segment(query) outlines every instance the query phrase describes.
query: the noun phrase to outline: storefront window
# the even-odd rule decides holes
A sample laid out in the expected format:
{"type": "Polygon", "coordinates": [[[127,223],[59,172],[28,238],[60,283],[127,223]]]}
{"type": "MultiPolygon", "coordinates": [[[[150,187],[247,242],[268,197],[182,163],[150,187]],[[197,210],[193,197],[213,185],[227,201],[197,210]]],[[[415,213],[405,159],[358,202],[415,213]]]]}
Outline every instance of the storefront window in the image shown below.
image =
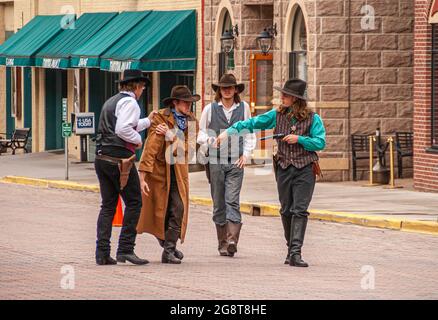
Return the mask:
{"type": "Polygon", "coordinates": [[[11,100],[12,104],[11,109],[11,116],[17,118],[15,119],[19,120],[21,119],[22,109],[22,71],[21,67],[14,67],[16,68],[12,68],[11,87],[11,100]]]}
{"type": "Polygon", "coordinates": [[[438,72],[438,24],[433,24],[432,27],[432,104],[431,117],[432,121],[431,126],[432,147],[438,149],[438,78],[437,80],[438,72]]]}
{"type": "Polygon", "coordinates": [[[299,7],[294,16],[293,26],[292,33],[292,51],[290,52],[289,65],[289,78],[298,78],[307,81],[307,34],[304,17],[301,9],[299,7]]]}

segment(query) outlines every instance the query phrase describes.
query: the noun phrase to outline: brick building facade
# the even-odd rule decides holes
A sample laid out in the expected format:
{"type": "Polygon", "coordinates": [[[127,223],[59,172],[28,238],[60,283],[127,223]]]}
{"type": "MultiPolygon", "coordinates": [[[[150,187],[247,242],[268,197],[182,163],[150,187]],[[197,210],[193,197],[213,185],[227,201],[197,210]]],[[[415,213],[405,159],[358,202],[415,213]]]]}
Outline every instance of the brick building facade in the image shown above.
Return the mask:
{"type": "MultiPolygon", "coordinates": [[[[257,71],[265,72],[266,84],[282,85],[291,75],[305,78],[309,83],[308,93],[310,104],[323,118],[328,132],[328,147],[321,155],[321,163],[328,181],[343,181],[351,179],[351,168],[350,135],[356,133],[371,134],[379,127],[384,135],[392,135],[396,130],[409,131],[413,126],[413,56],[414,0],[286,0],[205,0],[205,74],[206,102],[212,99],[211,83],[218,80],[220,64],[220,38],[227,12],[231,17],[231,23],[238,26],[239,31],[234,52],[234,67],[229,69],[250,88],[258,80],[257,71]],[[262,30],[275,24],[278,32],[272,51],[272,68],[251,67],[251,61],[259,50],[255,40],[262,30]],[[293,51],[305,51],[305,59],[294,59],[293,51]],[[292,66],[296,60],[305,62],[300,66],[292,66]],[[304,20],[304,26],[296,23],[297,18],[304,20]],[[297,50],[296,35],[300,37],[297,50]],[[301,34],[296,28],[304,30],[301,34]]],[[[253,102],[257,99],[251,92],[252,88],[244,92],[246,100],[253,102]]],[[[279,94],[271,91],[272,98],[269,107],[278,104],[279,94]]],[[[365,178],[367,169],[365,160],[358,178],[365,178]]]]}
{"type": "Polygon", "coordinates": [[[436,98],[437,78],[437,61],[436,56],[433,52],[437,50],[438,46],[437,28],[438,24],[438,3],[433,0],[415,0],[415,45],[414,49],[415,65],[414,115],[414,132],[415,136],[414,145],[414,184],[417,190],[438,192],[438,102],[436,98]]]}

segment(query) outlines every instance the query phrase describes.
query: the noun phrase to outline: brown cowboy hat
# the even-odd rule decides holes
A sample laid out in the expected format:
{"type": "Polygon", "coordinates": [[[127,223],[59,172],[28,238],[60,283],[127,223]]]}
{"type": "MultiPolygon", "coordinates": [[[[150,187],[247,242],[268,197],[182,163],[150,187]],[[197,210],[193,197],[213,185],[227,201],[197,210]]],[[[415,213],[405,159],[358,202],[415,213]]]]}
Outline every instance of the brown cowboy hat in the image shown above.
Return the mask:
{"type": "Polygon", "coordinates": [[[233,86],[237,88],[239,94],[244,91],[245,87],[246,86],[242,83],[238,84],[236,79],[234,75],[232,74],[224,74],[221,78],[218,84],[212,84],[212,88],[215,92],[221,87],[233,87],[233,86]]]}
{"type": "Polygon", "coordinates": [[[180,100],[190,102],[196,102],[200,100],[201,99],[200,95],[195,94],[194,96],[187,86],[183,85],[177,85],[172,88],[171,95],[170,97],[163,99],[162,103],[163,103],[164,106],[169,106],[172,102],[174,100],[180,100]]]}
{"type": "Polygon", "coordinates": [[[279,87],[275,87],[273,88],[285,94],[293,96],[299,98],[303,100],[307,100],[307,98],[305,95],[307,84],[306,82],[300,79],[291,79],[287,80],[283,88],[279,87]]]}
{"type": "Polygon", "coordinates": [[[123,83],[134,82],[144,82],[147,86],[150,85],[150,81],[147,77],[143,76],[142,70],[128,69],[123,71],[122,77],[120,80],[116,80],[116,83],[125,84],[123,83]]]}

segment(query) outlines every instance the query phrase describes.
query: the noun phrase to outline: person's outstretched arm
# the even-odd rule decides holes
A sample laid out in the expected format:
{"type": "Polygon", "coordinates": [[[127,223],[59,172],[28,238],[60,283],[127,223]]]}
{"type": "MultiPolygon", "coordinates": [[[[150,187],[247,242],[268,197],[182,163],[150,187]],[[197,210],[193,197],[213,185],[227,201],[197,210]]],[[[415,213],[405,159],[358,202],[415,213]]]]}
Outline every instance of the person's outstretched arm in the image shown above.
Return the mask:
{"type": "Polygon", "coordinates": [[[324,149],[326,145],[326,131],[323,124],[322,120],[319,115],[315,114],[310,131],[310,136],[298,136],[298,143],[302,145],[306,151],[320,151],[324,149]]]}

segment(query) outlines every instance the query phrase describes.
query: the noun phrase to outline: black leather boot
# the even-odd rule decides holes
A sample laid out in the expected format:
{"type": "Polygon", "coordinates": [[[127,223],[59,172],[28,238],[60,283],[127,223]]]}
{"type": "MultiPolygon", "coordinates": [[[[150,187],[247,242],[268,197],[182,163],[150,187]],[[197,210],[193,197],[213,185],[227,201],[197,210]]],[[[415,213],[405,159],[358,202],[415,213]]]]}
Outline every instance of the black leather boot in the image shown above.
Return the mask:
{"type": "Polygon", "coordinates": [[[290,265],[290,246],[289,248],[291,229],[291,218],[293,217],[289,216],[281,215],[281,218],[284,231],[284,235],[286,240],[287,249],[287,253],[286,258],[284,264],[290,265]]]}
{"type": "Polygon", "coordinates": [[[176,257],[175,254],[176,245],[179,237],[179,231],[170,228],[166,231],[165,235],[165,239],[163,248],[164,248],[162,255],[162,260],[161,258],[162,263],[175,264],[181,264],[181,260],[176,257]]]}
{"type": "Polygon", "coordinates": [[[228,256],[228,252],[227,247],[228,249],[227,234],[227,229],[226,225],[220,226],[222,225],[216,224],[217,237],[218,241],[218,249],[220,256],[228,256]]]}
{"type": "Polygon", "coordinates": [[[149,263],[149,261],[148,260],[139,258],[133,251],[132,253],[128,254],[118,254],[117,257],[117,262],[126,263],[126,261],[128,261],[136,265],[144,265],[149,263]]]}
{"type": "MultiPolygon", "coordinates": [[[[184,254],[176,248],[175,248],[174,252],[174,256],[179,259],[182,260],[183,260],[184,256],[184,254]]],[[[157,238],[158,241],[161,247],[164,248],[164,245],[165,241],[157,238]]]]}
{"type": "Polygon", "coordinates": [[[227,236],[228,246],[227,248],[228,256],[233,257],[234,255],[237,251],[237,245],[239,240],[242,223],[235,223],[228,221],[226,225],[227,229],[227,236]]]}
{"type": "Polygon", "coordinates": [[[111,257],[109,256],[105,257],[96,257],[96,264],[99,265],[116,265],[117,263],[117,261],[111,257]]]}
{"type": "Polygon", "coordinates": [[[301,250],[303,245],[305,233],[307,225],[308,218],[306,215],[305,217],[293,215],[291,220],[290,251],[290,261],[289,265],[297,267],[308,267],[308,264],[302,260],[301,254],[301,250]]]}

